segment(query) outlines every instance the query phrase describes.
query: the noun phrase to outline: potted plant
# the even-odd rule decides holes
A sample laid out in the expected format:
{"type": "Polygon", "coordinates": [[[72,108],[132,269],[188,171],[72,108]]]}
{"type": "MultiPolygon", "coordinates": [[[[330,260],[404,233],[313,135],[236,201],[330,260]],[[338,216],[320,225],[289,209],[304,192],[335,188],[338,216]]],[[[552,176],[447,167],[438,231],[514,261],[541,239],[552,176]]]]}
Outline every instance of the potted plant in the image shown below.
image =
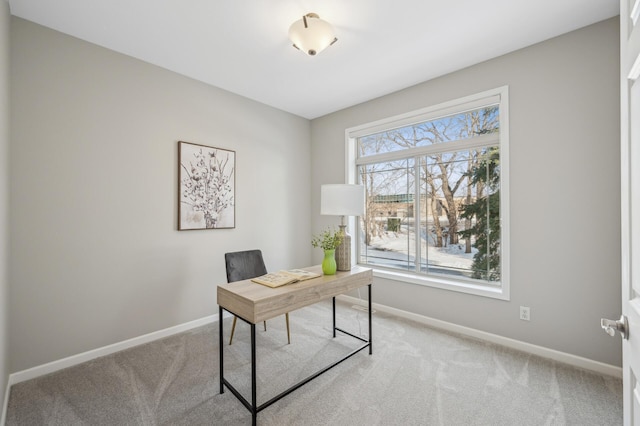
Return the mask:
{"type": "Polygon", "coordinates": [[[312,246],[316,248],[321,247],[324,251],[324,258],[322,264],[322,270],[325,275],[333,275],[336,273],[337,267],[335,259],[335,250],[342,242],[343,237],[342,233],[331,228],[328,228],[319,234],[313,236],[311,242],[312,246]]]}

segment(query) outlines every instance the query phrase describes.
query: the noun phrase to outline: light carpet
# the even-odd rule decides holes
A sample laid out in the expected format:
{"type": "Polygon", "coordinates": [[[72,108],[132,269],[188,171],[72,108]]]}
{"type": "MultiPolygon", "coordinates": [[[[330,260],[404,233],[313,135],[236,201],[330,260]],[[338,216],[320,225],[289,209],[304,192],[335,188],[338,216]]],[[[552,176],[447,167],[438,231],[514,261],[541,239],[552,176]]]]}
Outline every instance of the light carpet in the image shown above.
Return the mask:
{"type": "MultiPolygon", "coordinates": [[[[438,330],[407,320],[378,312],[373,319],[373,356],[364,350],[258,414],[258,425],[622,425],[622,380],[565,365],[551,360],[438,330]]],[[[6,425],[251,425],[251,414],[228,390],[219,395],[218,323],[215,323],[101,358],[48,375],[15,385],[11,388],[6,425]]],[[[357,347],[360,342],[349,336],[331,337],[331,303],[326,301],[291,313],[291,345],[287,345],[284,317],[269,320],[267,333],[257,326],[258,404],[262,403],[357,347]]],[[[250,398],[250,342],[248,325],[238,321],[233,345],[225,344],[225,376],[246,398],[250,398]]],[[[338,326],[360,335],[367,334],[367,314],[338,302],[338,326]]],[[[232,319],[226,319],[224,324],[227,343],[232,319]]]]}

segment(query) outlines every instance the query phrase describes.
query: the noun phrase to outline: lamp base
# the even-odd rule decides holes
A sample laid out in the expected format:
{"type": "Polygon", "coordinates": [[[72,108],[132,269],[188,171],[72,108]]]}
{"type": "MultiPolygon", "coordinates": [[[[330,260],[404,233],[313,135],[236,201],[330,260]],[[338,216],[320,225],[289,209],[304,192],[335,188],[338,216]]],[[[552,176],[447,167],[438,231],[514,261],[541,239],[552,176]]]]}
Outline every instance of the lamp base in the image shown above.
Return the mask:
{"type": "Polygon", "coordinates": [[[351,271],[351,237],[346,231],[346,225],[339,225],[340,231],[343,235],[342,243],[338,246],[335,252],[336,263],[338,271],[351,271]]]}

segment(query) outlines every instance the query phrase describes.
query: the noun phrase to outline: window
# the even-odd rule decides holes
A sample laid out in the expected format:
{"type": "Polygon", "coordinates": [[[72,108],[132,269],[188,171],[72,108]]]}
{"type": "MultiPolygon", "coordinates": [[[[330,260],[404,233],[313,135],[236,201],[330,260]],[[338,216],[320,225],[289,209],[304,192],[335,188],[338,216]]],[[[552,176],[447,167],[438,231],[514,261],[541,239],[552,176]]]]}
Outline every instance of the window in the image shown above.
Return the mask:
{"type": "Polygon", "coordinates": [[[422,284],[504,299],[508,299],[508,214],[507,205],[508,154],[507,87],[388,119],[346,130],[350,156],[348,165],[351,181],[365,185],[366,212],[359,220],[355,249],[358,263],[374,268],[376,275],[422,284]]]}

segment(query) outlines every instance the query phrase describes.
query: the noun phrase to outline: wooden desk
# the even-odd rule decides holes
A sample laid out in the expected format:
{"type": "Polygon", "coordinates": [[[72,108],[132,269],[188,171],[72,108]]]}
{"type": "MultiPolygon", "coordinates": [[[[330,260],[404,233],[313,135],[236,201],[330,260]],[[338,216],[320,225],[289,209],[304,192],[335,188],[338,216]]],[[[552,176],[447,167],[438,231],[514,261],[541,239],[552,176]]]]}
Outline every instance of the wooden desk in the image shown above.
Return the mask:
{"type": "MultiPolygon", "coordinates": [[[[320,277],[275,288],[264,286],[248,280],[218,285],[217,298],[219,306],[219,348],[220,370],[220,393],[224,392],[225,384],[252,414],[253,426],[257,421],[257,413],[264,409],[358,352],[368,347],[372,355],[371,286],[373,276],[371,269],[356,266],[350,271],[339,271],[334,275],[321,275],[320,277]],[[365,343],[341,359],[317,372],[266,402],[258,406],[256,398],[256,352],[255,325],[263,321],[324,300],[333,298],[333,337],[336,337],[336,331],[345,333],[365,343]],[[251,328],[251,350],[252,390],[251,403],[245,398],[224,378],[223,343],[223,310],[230,312],[249,324],[251,328]],[[335,310],[335,296],[366,286],[368,286],[369,335],[367,340],[336,327],[335,310]]],[[[302,269],[322,274],[320,265],[302,269]]]]}

